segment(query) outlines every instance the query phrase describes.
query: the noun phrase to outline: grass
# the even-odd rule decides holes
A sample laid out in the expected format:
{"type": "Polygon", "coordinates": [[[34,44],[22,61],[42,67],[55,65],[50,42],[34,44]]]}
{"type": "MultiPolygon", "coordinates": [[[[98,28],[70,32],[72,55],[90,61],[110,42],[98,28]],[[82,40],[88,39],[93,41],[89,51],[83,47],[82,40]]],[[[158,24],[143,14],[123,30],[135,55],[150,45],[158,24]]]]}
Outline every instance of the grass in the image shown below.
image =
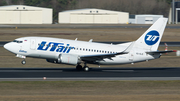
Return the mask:
{"type": "MultiPolygon", "coordinates": [[[[92,41],[133,41],[140,37],[147,29],[145,28],[116,28],[102,29],[98,28],[90,29],[91,28],[85,29],[70,29],[66,28],[56,29],[24,29],[26,28],[18,29],[11,29],[13,28],[7,29],[2,29],[1,27],[0,32],[0,41],[11,41],[15,39],[20,37],[31,36],[36,36],[49,37],[62,38],[69,39],[73,39],[78,38],[78,40],[88,41],[91,39],[95,39],[92,41]]],[[[180,33],[179,35],[180,29],[165,29],[164,35],[163,36],[162,41],[179,41],[180,33]]]]}
{"type": "Polygon", "coordinates": [[[1,82],[0,83],[0,100],[7,100],[20,101],[18,100],[27,101],[49,101],[47,100],[55,101],[64,100],[68,101],[72,100],[77,101],[84,100],[91,101],[89,100],[100,101],[107,101],[122,100],[133,101],[131,100],[138,101],[145,101],[143,100],[152,101],[150,100],[157,101],[168,101],[171,99],[172,101],[176,101],[180,100],[180,81],[50,81],[52,82],[46,81],[3,81],[1,82]]]}

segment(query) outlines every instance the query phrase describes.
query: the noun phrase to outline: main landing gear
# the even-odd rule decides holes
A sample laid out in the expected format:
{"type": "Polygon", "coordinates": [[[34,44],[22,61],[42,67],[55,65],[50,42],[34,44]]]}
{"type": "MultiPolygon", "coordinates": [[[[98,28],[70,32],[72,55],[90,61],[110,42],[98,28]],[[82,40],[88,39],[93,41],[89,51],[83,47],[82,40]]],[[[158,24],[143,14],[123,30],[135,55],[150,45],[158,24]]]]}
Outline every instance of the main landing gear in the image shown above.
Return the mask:
{"type": "Polygon", "coordinates": [[[89,67],[85,65],[87,64],[85,63],[83,68],[79,63],[76,67],[76,70],[81,71],[79,70],[83,70],[87,72],[88,70],[89,72],[89,67]]]}
{"type": "Polygon", "coordinates": [[[85,70],[83,71],[87,71],[85,72],[89,71],[89,67],[87,66],[86,65],[83,69],[85,70]]]}

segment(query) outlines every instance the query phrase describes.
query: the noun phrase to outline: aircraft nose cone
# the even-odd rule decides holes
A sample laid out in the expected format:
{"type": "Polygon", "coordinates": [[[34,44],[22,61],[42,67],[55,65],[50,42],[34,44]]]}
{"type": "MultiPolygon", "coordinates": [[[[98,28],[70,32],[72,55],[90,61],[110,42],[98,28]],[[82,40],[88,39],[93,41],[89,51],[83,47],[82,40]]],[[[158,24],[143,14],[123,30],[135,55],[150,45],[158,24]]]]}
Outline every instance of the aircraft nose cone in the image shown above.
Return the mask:
{"type": "Polygon", "coordinates": [[[11,49],[10,48],[10,47],[9,43],[6,43],[3,47],[7,50],[11,49]]]}

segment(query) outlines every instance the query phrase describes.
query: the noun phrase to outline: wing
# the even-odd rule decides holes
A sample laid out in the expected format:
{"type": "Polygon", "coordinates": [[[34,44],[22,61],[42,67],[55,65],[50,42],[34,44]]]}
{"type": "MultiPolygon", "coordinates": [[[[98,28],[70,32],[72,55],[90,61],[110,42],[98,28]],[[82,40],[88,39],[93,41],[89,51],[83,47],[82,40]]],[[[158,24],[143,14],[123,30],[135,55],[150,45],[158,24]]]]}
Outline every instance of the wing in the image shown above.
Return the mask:
{"type": "Polygon", "coordinates": [[[111,58],[116,56],[117,55],[126,54],[129,52],[119,52],[119,53],[105,54],[89,55],[86,55],[80,56],[81,60],[84,61],[91,61],[102,60],[106,58],[112,59],[111,58]]]}

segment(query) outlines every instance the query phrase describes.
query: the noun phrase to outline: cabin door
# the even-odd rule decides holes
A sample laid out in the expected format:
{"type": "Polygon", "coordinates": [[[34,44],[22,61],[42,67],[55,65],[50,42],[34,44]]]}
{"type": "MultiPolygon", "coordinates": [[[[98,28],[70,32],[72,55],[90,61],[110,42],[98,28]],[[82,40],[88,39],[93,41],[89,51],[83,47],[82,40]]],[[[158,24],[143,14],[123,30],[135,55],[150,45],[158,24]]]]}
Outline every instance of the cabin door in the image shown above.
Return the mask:
{"type": "Polygon", "coordinates": [[[36,48],[36,40],[34,39],[30,39],[30,48],[31,50],[35,50],[36,48]]]}

